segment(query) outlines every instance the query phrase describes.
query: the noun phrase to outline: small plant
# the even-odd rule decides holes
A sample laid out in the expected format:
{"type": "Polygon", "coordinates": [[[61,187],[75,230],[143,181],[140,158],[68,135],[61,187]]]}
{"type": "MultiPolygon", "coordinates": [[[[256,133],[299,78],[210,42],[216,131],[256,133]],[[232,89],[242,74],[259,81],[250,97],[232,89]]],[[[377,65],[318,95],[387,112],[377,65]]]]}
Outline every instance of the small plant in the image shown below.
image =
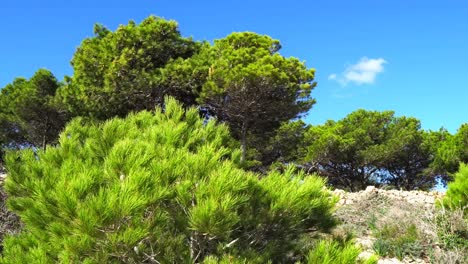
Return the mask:
{"type": "Polygon", "coordinates": [[[371,214],[368,220],[368,226],[370,229],[371,230],[376,230],[377,228],[377,222],[378,218],[377,218],[376,214],[371,214]]]}
{"type": "Polygon", "coordinates": [[[361,252],[361,248],[355,245],[353,240],[344,241],[330,240],[321,240],[314,249],[310,251],[307,257],[307,264],[334,264],[338,263],[343,264],[353,264],[357,263],[368,264],[376,264],[378,259],[376,256],[372,256],[366,260],[362,260],[358,258],[358,257],[361,252]]]}
{"type": "Polygon", "coordinates": [[[378,239],[374,242],[373,247],[373,249],[376,254],[380,256],[385,256],[389,255],[390,250],[390,246],[388,242],[386,240],[378,239]]]}
{"type": "Polygon", "coordinates": [[[423,250],[420,244],[419,239],[420,241],[419,233],[415,224],[410,224],[409,226],[394,224],[387,224],[375,231],[375,237],[377,238],[373,246],[374,251],[379,255],[384,256],[396,257],[401,260],[404,256],[408,256],[419,257],[422,253],[423,250]]]}
{"type": "Polygon", "coordinates": [[[462,209],[447,210],[444,206],[438,210],[435,218],[435,222],[437,226],[437,232],[440,239],[444,247],[449,249],[458,248],[468,247],[468,220],[465,216],[464,218],[462,209]]]}
{"type": "Polygon", "coordinates": [[[436,251],[432,250],[429,253],[429,262],[432,264],[461,264],[468,263],[468,252],[458,249],[454,249],[452,250],[440,250],[436,251]]]}

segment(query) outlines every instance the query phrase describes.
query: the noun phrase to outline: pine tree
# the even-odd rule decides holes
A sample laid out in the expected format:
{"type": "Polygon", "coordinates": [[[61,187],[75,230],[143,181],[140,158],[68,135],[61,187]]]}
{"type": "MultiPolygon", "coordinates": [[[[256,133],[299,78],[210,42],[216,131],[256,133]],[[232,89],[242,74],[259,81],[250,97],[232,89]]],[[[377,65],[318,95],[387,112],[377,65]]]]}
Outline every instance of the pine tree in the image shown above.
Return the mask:
{"type": "Polygon", "coordinates": [[[460,167],[458,172],[454,174],[454,178],[453,181],[448,183],[448,187],[446,195],[443,200],[443,205],[449,208],[454,209],[459,208],[463,210],[465,216],[467,215],[468,209],[468,164],[461,163],[460,167]]]}
{"type": "Polygon", "coordinates": [[[125,25],[119,26],[117,30],[112,31],[97,23],[94,29],[94,36],[83,41],[76,51],[71,62],[74,72],[73,77],[67,78],[66,83],[58,92],[58,97],[69,109],[74,116],[89,116],[102,120],[118,116],[122,117],[133,111],[152,109],[157,105],[163,105],[164,95],[171,95],[183,101],[184,105],[194,105],[196,96],[190,89],[186,90],[179,87],[179,82],[172,79],[180,77],[178,63],[173,64],[173,60],[188,58],[199,50],[199,44],[191,39],[182,37],[179,31],[177,22],[167,20],[154,16],[150,16],[138,24],[132,21],[125,25]]]}
{"type": "Polygon", "coordinates": [[[10,84],[0,90],[0,146],[6,149],[15,148],[19,148],[27,146],[38,148],[44,148],[49,144],[55,143],[59,134],[68,120],[68,114],[55,100],[55,95],[60,86],[60,84],[52,73],[45,69],[40,69],[29,79],[17,78],[10,84]]]}
{"type": "Polygon", "coordinates": [[[204,121],[195,108],[185,111],[174,99],[166,98],[165,110],[158,108],[153,112],[146,111],[130,115],[124,119],[115,118],[102,123],[88,123],[81,119],[74,119],[61,134],[58,146],[35,152],[28,149],[8,154],[5,161],[9,172],[5,186],[9,196],[8,206],[20,216],[26,227],[19,235],[6,238],[1,263],[190,263],[235,262],[264,263],[270,260],[276,263],[291,263],[307,250],[300,241],[311,232],[323,231],[333,226],[332,210],[336,200],[324,187],[324,180],[318,177],[295,173],[291,167],[285,173],[273,172],[263,177],[240,169],[240,151],[230,147],[231,138],[226,126],[204,121]]]}
{"type": "Polygon", "coordinates": [[[314,81],[315,69],[309,68],[297,58],[292,57],[286,58],[279,53],[281,46],[280,42],[268,36],[249,32],[233,33],[222,39],[215,40],[212,46],[203,45],[201,53],[191,59],[195,61],[206,60],[208,68],[208,75],[200,93],[198,100],[209,112],[220,120],[228,124],[235,138],[239,139],[241,144],[243,159],[248,158],[248,150],[258,148],[266,148],[267,144],[254,144],[267,142],[269,138],[274,137],[276,131],[283,123],[302,116],[315,104],[315,99],[310,95],[316,85],[314,81]]]}

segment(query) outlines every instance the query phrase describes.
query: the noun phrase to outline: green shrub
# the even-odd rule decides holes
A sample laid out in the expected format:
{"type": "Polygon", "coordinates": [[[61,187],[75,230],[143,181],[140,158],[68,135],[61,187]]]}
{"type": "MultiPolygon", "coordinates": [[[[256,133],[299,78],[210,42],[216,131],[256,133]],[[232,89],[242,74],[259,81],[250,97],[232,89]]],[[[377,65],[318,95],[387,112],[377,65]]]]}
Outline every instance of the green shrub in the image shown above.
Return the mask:
{"type": "Polygon", "coordinates": [[[314,249],[310,251],[307,257],[307,263],[312,264],[334,264],[338,263],[343,264],[356,264],[354,263],[376,264],[378,260],[376,256],[371,256],[369,259],[365,260],[358,259],[359,254],[361,253],[361,249],[355,245],[353,240],[342,241],[328,240],[321,240],[314,249]]]}
{"type": "Polygon", "coordinates": [[[373,244],[373,249],[376,254],[380,256],[388,256],[390,253],[390,247],[391,247],[389,242],[385,240],[381,239],[376,239],[374,243],[373,244]]]}
{"type": "Polygon", "coordinates": [[[280,263],[287,263],[301,251],[300,238],[312,230],[326,230],[334,225],[332,213],[336,200],[324,186],[324,180],[318,177],[297,174],[290,168],[283,173],[273,172],[263,177],[238,168],[239,151],[225,147],[230,140],[227,128],[212,121],[206,122],[200,118],[196,109],[184,110],[174,99],[166,99],[166,109],[128,115],[126,119],[113,119],[102,124],[90,124],[78,119],[71,122],[60,136],[59,146],[36,152],[25,150],[7,155],[6,163],[9,174],[6,183],[9,207],[21,217],[25,227],[19,235],[8,237],[5,241],[1,263],[174,263],[226,261],[230,258],[265,263],[271,260],[280,263]]]}
{"type": "Polygon", "coordinates": [[[444,207],[440,207],[436,213],[435,220],[436,225],[437,229],[437,234],[443,247],[448,250],[459,249],[468,253],[468,220],[466,216],[461,208],[456,208],[448,210],[444,207]]]}
{"type": "Polygon", "coordinates": [[[396,257],[401,260],[406,256],[420,257],[423,252],[423,248],[420,244],[420,237],[419,232],[415,224],[403,225],[396,223],[392,224],[387,224],[379,228],[374,230],[374,236],[377,238],[373,245],[373,248],[376,253],[381,256],[385,256],[396,257]]]}
{"type": "Polygon", "coordinates": [[[445,196],[438,204],[438,209],[436,213],[435,221],[437,229],[437,234],[440,240],[442,247],[449,252],[453,252],[453,256],[448,255],[443,258],[449,256],[452,261],[454,256],[464,256],[452,263],[465,263],[468,259],[468,218],[467,214],[468,206],[468,164],[461,163],[459,170],[454,176],[453,181],[448,184],[448,188],[445,196]],[[461,252],[458,254],[454,254],[457,252],[461,252]]]}
{"type": "Polygon", "coordinates": [[[268,264],[273,262],[269,261],[265,261],[260,258],[236,258],[235,256],[231,255],[225,255],[221,257],[219,257],[209,256],[204,259],[203,264],[250,264],[254,263],[263,264],[268,264]]]}
{"type": "Polygon", "coordinates": [[[448,184],[448,188],[445,196],[442,202],[442,205],[448,208],[462,208],[465,215],[466,215],[468,208],[468,164],[461,163],[459,169],[459,170],[454,176],[453,181],[448,184]]]}

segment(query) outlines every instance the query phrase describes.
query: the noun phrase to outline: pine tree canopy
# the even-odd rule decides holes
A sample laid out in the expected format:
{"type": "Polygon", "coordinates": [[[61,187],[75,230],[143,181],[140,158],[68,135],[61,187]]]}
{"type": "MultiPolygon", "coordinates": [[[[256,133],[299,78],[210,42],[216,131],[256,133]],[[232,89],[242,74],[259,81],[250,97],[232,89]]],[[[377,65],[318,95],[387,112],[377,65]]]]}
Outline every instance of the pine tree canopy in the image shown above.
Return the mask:
{"type": "Polygon", "coordinates": [[[178,82],[174,83],[171,76],[179,76],[180,69],[175,65],[171,65],[174,60],[191,57],[199,48],[199,44],[191,39],[182,37],[179,31],[177,22],[167,20],[154,16],[150,16],[138,24],[131,20],[127,25],[122,25],[115,31],[111,31],[101,25],[97,24],[94,29],[95,36],[84,40],[76,51],[71,62],[74,70],[73,76],[68,79],[66,85],[59,90],[59,97],[74,115],[89,116],[102,120],[118,116],[122,117],[133,111],[152,109],[157,105],[163,105],[162,101],[165,95],[171,95],[183,101],[186,105],[194,104],[195,98],[191,90],[179,89],[178,82]]]}
{"type": "Polygon", "coordinates": [[[47,144],[55,143],[58,135],[65,125],[68,120],[66,114],[55,100],[55,95],[60,86],[60,84],[52,73],[45,69],[39,69],[30,79],[18,78],[0,90],[0,147],[9,148],[18,148],[28,146],[39,148],[45,148],[47,144]]]}
{"type": "Polygon", "coordinates": [[[263,177],[240,169],[240,151],[232,147],[232,141],[227,126],[203,120],[195,108],[185,110],[175,99],[165,98],[165,108],[131,114],[124,119],[117,118],[101,123],[89,123],[79,118],[72,121],[61,134],[57,146],[34,152],[29,149],[7,154],[6,165],[9,173],[6,182],[10,208],[20,216],[26,227],[19,235],[6,237],[1,263],[198,263],[226,259],[252,263],[264,263],[272,260],[276,263],[293,263],[305,249],[298,243],[312,231],[326,230],[334,224],[331,214],[336,200],[324,186],[324,180],[315,176],[307,177],[288,168],[285,173],[272,172],[263,177]]]}

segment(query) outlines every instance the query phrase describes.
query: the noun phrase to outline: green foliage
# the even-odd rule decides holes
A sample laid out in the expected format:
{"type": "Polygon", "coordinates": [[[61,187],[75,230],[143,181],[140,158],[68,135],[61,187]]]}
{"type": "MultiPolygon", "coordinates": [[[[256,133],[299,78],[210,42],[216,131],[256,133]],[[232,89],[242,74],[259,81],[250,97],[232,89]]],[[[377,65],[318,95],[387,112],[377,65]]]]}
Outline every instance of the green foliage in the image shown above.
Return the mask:
{"type": "Polygon", "coordinates": [[[381,256],[385,256],[396,257],[401,260],[403,257],[408,256],[418,257],[421,256],[423,249],[421,245],[419,244],[420,238],[419,232],[415,224],[408,225],[408,226],[395,223],[393,224],[388,224],[378,229],[374,229],[374,236],[377,238],[373,245],[373,248],[376,253],[381,256]]]}
{"type": "Polygon", "coordinates": [[[264,262],[260,259],[244,259],[246,258],[240,259],[235,257],[231,255],[226,255],[220,258],[218,258],[213,256],[209,256],[202,262],[205,264],[240,264],[259,263],[257,264],[264,263],[271,263],[271,261],[265,262],[264,262]]]}
{"type": "MultiPolygon", "coordinates": [[[[225,38],[216,40],[212,46],[208,43],[198,43],[181,36],[174,21],[168,21],[151,16],[138,25],[131,21],[128,25],[119,27],[114,33],[98,23],[95,27],[95,36],[84,40],[74,55],[72,62],[74,73],[73,77],[66,79],[66,85],[59,90],[59,100],[63,102],[75,116],[89,116],[102,120],[116,116],[122,117],[132,111],[149,110],[158,105],[163,105],[164,95],[171,95],[186,105],[201,104],[200,111],[206,115],[215,117],[219,120],[228,124],[235,138],[241,140],[242,152],[242,159],[246,160],[248,149],[265,149],[269,138],[275,136],[275,131],[280,125],[308,111],[316,101],[309,96],[315,85],[313,81],[315,71],[306,67],[304,63],[295,58],[285,58],[278,53],[281,47],[279,42],[267,36],[248,32],[231,34],[225,38]]],[[[252,157],[262,161],[268,159],[251,152],[252,157]]]]}
{"type": "Polygon", "coordinates": [[[6,202],[7,197],[5,192],[3,188],[3,179],[0,178],[0,255],[3,247],[3,238],[8,234],[13,234],[18,233],[21,228],[21,224],[17,216],[7,209],[6,202]]]}
{"type": "MultiPolygon", "coordinates": [[[[205,45],[200,55],[208,64],[204,66],[208,71],[207,81],[203,85],[199,98],[199,102],[206,107],[209,112],[220,120],[228,124],[235,138],[240,139],[244,160],[252,137],[271,137],[282,122],[288,121],[308,111],[315,102],[310,95],[315,85],[314,81],[315,69],[308,69],[304,63],[295,58],[285,58],[278,53],[281,47],[279,41],[272,39],[268,36],[247,32],[233,33],[225,38],[216,40],[213,46],[205,45]]],[[[258,149],[266,146],[251,146],[258,149]]]]}
{"type": "Polygon", "coordinates": [[[44,69],[40,69],[28,80],[21,78],[17,78],[13,82],[2,89],[0,95],[0,144],[6,148],[17,148],[25,146],[33,146],[39,148],[45,148],[47,144],[55,143],[68,118],[67,113],[55,102],[55,94],[60,85],[59,83],[50,71],[44,69]]]}
{"type": "Polygon", "coordinates": [[[386,172],[380,174],[380,180],[385,183],[400,189],[411,190],[417,189],[422,190],[428,190],[436,185],[437,173],[432,173],[429,169],[434,159],[434,153],[431,144],[437,144],[437,142],[426,140],[431,134],[421,129],[420,121],[415,118],[409,117],[395,117],[388,126],[386,139],[384,144],[376,148],[376,152],[384,155],[377,165],[386,172]]]}
{"type": "MultiPolygon", "coordinates": [[[[18,78],[0,91],[0,170],[2,170],[5,150],[32,148],[9,154],[7,188],[10,195],[9,206],[20,215],[26,226],[23,233],[5,239],[4,263],[108,262],[158,262],[255,263],[303,261],[311,243],[311,230],[326,230],[335,224],[330,213],[336,200],[323,188],[324,180],[295,171],[291,165],[326,176],[334,187],[358,190],[370,185],[387,185],[408,190],[432,188],[439,176],[445,181],[454,177],[440,210],[450,212],[438,217],[439,236],[447,248],[466,248],[466,209],[468,166],[459,164],[468,162],[468,124],[462,124],[454,136],[445,130],[424,132],[416,118],[395,116],[391,110],[382,112],[359,110],[338,121],[330,121],[320,126],[308,126],[298,119],[316,103],[310,95],[315,86],[315,71],[296,58],[284,58],[279,52],[281,46],[278,40],[251,32],[233,33],[211,44],[182,37],[175,22],[151,16],[138,24],[132,21],[114,31],[96,23],[93,36],[83,41],[72,59],[74,75],[59,83],[50,71],[40,69],[31,79],[18,78]],[[46,148],[56,143],[58,136],[71,116],[84,116],[70,124],[60,137],[60,146],[46,148]],[[127,119],[113,119],[101,124],[90,120],[105,120],[128,115],[127,119]],[[228,127],[241,146],[241,152],[234,148],[239,144],[230,138],[228,127]],[[263,176],[243,171],[241,167],[263,172],[263,176]],[[183,107],[199,104],[197,109],[182,111],[183,107]],[[166,94],[175,97],[181,104],[169,99],[165,102],[166,94]],[[217,127],[211,116],[225,124],[217,127]],[[280,169],[268,173],[268,166],[280,169]],[[455,212],[462,212],[462,217],[454,218],[455,212]]],[[[374,246],[380,254],[401,257],[406,254],[418,255],[418,231],[411,226],[379,225],[375,217],[371,222],[378,238],[374,246]]],[[[309,262],[352,262],[359,249],[347,241],[321,241],[308,255],[309,262]]]]}
{"type": "Polygon", "coordinates": [[[456,145],[458,146],[457,153],[458,153],[459,161],[464,163],[468,163],[468,123],[465,123],[460,126],[455,136],[456,145]]]}
{"type": "Polygon", "coordinates": [[[364,189],[367,185],[388,184],[401,188],[409,190],[417,188],[422,189],[428,189],[435,184],[435,175],[426,173],[433,157],[430,146],[425,142],[426,134],[420,127],[420,123],[416,118],[395,117],[393,112],[389,111],[379,112],[375,111],[357,110],[338,122],[330,121],[323,125],[317,126],[311,126],[305,134],[305,156],[304,161],[311,170],[327,177],[333,186],[354,190],[364,189]]]}
{"type": "Polygon", "coordinates": [[[6,115],[5,113],[1,113],[1,108],[0,110],[0,171],[4,170],[3,169],[3,164],[5,152],[5,149],[10,148],[14,148],[18,146],[25,145],[27,144],[24,135],[25,134],[20,128],[18,123],[13,121],[11,115],[6,115]]]}
{"type": "Polygon", "coordinates": [[[344,241],[340,242],[332,240],[322,240],[317,244],[313,250],[311,250],[307,256],[307,263],[312,264],[333,264],[337,263],[344,264],[353,264],[357,263],[368,264],[376,264],[378,260],[376,256],[371,256],[369,259],[365,260],[358,259],[359,254],[361,253],[361,249],[355,245],[353,240],[344,241]]]}
{"type": "Polygon", "coordinates": [[[359,110],[350,114],[345,118],[337,122],[329,121],[325,124],[320,126],[313,126],[306,132],[307,154],[305,160],[322,175],[327,176],[332,185],[353,190],[363,189],[368,185],[374,184],[373,177],[378,168],[376,164],[380,157],[375,155],[374,147],[382,144],[385,140],[385,129],[388,124],[393,118],[393,112],[377,112],[371,111],[359,110]]]}
{"type": "MultiPolygon", "coordinates": [[[[437,233],[442,245],[446,249],[459,249],[468,253],[468,219],[463,209],[459,207],[455,207],[449,210],[443,206],[439,207],[435,217],[435,223],[437,227],[437,233]]],[[[465,257],[468,258],[468,255],[465,254],[465,257]]]]}
{"type": "Polygon", "coordinates": [[[165,110],[157,108],[154,113],[145,111],[130,115],[125,119],[113,119],[103,123],[87,123],[80,119],[73,120],[61,134],[58,146],[34,153],[29,149],[7,155],[8,177],[6,183],[10,208],[20,216],[26,227],[20,235],[7,237],[1,263],[30,263],[36,261],[43,263],[141,263],[150,262],[173,263],[230,261],[231,257],[242,263],[253,260],[261,264],[273,260],[277,263],[290,263],[301,251],[300,238],[312,230],[327,230],[334,225],[332,212],[336,199],[325,189],[323,179],[294,172],[290,167],[285,173],[273,172],[263,177],[239,169],[240,152],[229,148],[231,140],[226,126],[216,125],[214,121],[205,122],[194,107],[186,111],[173,99],[166,99],[165,110]]]}
{"type": "Polygon", "coordinates": [[[271,164],[276,162],[276,166],[282,166],[289,163],[297,161],[303,155],[302,151],[305,149],[300,145],[304,143],[304,134],[308,127],[301,119],[296,121],[284,122],[275,132],[274,136],[268,139],[268,143],[258,142],[260,143],[254,142],[255,145],[263,144],[267,146],[260,150],[263,164],[271,164]]]}
{"type": "Polygon", "coordinates": [[[458,208],[463,210],[466,215],[468,208],[468,164],[461,163],[459,169],[459,170],[454,176],[453,181],[448,184],[448,188],[445,196],[442,202],[445,207],[453,209],[458,208]]]}
{"type": "Polygon", "coordinates": [[[199,45],[190,39],[181,37],[177,23],[152,16],[137,24],[131,20],[128,25],[122,25],[114,33],[101,25],[95,25],[95,36],[84,40],[76,52],[71,62],[74,70],[74,75],[60,91],[60,97],[75,115],[91,116],[103,120],[115,116],[124,116],[130,112],[146,109],[151,110],[157,105],[162,105],[164,96],[169,95],[176,97],[188,105],[196,102],[192,90],[179,89],[178,82],[172,82],[178,78],[181,66],[171,64],[179,58],[187,58],[193,55],[198,49],[199,45]]]}
{"type": "Polygon", "coordinates": [[[435,157],[434,161],[431,165],[431,169],[445,176],[443,179],[445,183],[450,180],[451,176],[458,171],[460,163],[468,163],[468,124],[466,123],[461,125],[456,134],[452,135],[445,131],[438,132],[438,136],[442,138],[442,140],[436,141],[431,144],[435,149],[435,157]]]}

